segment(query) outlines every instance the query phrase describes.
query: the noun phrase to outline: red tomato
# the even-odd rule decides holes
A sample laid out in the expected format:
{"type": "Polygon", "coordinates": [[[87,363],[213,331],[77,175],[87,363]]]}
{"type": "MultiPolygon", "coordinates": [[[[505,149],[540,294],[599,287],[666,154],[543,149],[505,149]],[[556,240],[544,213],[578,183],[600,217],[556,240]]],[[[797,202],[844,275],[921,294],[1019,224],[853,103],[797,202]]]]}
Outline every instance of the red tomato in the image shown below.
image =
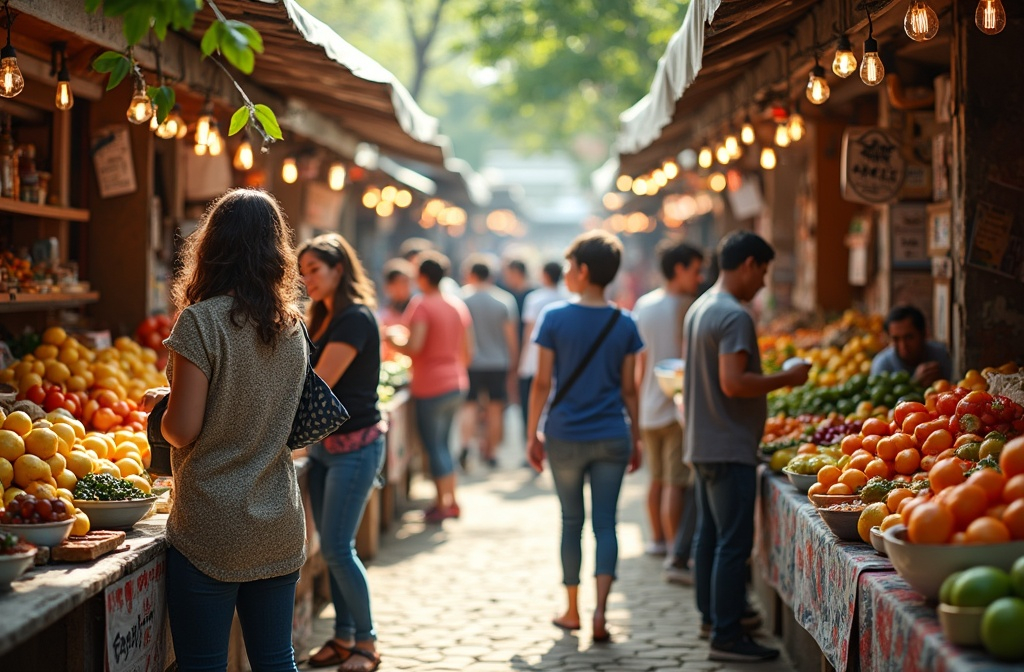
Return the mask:
{"type": "Polygon", "coordinates": [[[129,407],[125,401],[117,401],[110,406],[110,408],[114,413],[122,418],[126,417],[131,411],[130,407],[129,407]]]}
{"type": "Polygon", "coordinates": [[[81,416],[81,407],[77,398],[72,395],[66,395],[65,400],[61,406],[70,412],[77,418],[81,416]]]}
{"type": "Polygon", "coordinates": [[[163,347],[163,341],[165,337],[157,331],[147,333],[143,336],[142,343],[143,345],[152,349],[157,350],[163,347]]]}
{"type": "Polygon", "coordinates": [[[33,385],[26,390],[25,398],[35,404],[42,406],[47,393],[41,385],[33,385]]]}
{"type": "Polygon", "coordinates": [[[50,412],[58,408],[63,406],[65,399],[65,395],[57,389],[51,389],[46,395],[42,405],[45,412],[50,412]]]}
{"type": "Polygon", "coordinates": [[[951,416],[955,414],[957,405],[959,401],[959,398],[953,390],[939,395],[936,405],[936,411],[941,415],[951,416]]]}
{"type": "Polygon", "coordinates": [[[898,403],[894,411],[894,419],[898,426],[902,427],[905,419],[913,413],[922,412],[927,412],[927,407],[922,403],[910,401],[898,403]]]}

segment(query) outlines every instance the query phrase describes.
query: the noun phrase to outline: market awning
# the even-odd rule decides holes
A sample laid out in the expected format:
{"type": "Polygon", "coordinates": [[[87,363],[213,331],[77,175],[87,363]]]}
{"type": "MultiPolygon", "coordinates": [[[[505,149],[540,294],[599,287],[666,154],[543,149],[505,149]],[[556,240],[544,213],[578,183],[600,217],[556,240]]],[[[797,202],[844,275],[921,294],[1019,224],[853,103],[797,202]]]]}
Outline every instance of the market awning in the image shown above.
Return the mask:
{"type": "MultiPolygon", "coordinates": [[[[257,57],[255,70],[249,78],[263,87],[301,100],[310,108],[331,119],[363,141],[377,145],[383,152],[443,167],[448,140],[438,132],[438,120],[424,112],[394,75],[371,58],[348,43],[328,26],[305,10],[294,0],[218,0],[217,6],[229,18],[244,21],[258,30],[264,39],[265,52],[257,57]]],[[[212,9],[206,8],[197,17],[191,34],[198,42],[213,19],[212,9]]]]}

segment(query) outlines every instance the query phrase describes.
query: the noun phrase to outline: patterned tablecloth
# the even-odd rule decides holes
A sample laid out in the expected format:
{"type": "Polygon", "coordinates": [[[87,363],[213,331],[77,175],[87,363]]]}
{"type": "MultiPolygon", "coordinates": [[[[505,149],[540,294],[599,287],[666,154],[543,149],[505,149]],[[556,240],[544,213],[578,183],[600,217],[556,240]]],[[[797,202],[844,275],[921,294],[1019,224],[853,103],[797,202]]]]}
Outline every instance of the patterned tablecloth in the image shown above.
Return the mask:
{"type": "Polygon", "coordinates": [[[858,582],[862,572],[892,571],[891,562],[878,555],[868,544],[840,541],[823,522],[805,495],[797,491],[787,480],[764,469],[760,477],[761,494],[757,514],[757,538],[755,542],[755,556],[767,580],[793,612],[796,620],[817,642],[826,658],[836,670],[847,670],[852,640],[856,646],[855,616],[858,582]]]}
{"type": "Polygon", "coordinates": [[[860,578],[858,624],[860,636],[860,667],[863,672],[999,672],[1024,669],[1022,664],[999,664],[981,650],[961,648],[950,644],[942,634],[935,610],[901,578],[893,572],[863,574],[860,578]]]}

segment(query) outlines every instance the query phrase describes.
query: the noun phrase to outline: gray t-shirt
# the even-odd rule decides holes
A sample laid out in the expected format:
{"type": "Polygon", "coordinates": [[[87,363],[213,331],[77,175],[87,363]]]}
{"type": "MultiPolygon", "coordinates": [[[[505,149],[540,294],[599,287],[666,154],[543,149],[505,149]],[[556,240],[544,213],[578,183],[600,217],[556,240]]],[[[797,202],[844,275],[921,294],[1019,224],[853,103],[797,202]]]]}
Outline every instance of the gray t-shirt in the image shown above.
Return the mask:
{"type": "Polygon", "coordinates": [[[488,285],[477,288],[467,284],[463,289],[463,299],[472,318],[474,338],[474,356],[468,370],[475,371],[506,371],[510,369],[510,355],[505,330],[507,324],[516,324],[518,320],[518,309],[514,297],[509,293],[493,285],[488,285]]]}
{"type": "Polygon", "coordinates": [[[766,397],[744,398],[729,398],[722,392],[719,380],[719,356],[746,351],[748,355],[747,372],[762,373],[754,320],[735,297],[723,290],[712,288],[691,306],[685,318],[684,329],[686,369],[684,378],[685,432],[686,461],[693,463],[738,463],[755,465],[757,448],[762,435],[767,414],[766,397]]]}
{"type": "MultiPolygon", "coordinates": [[[[877,354],[873,360],[870,371],[872,375],[884,372],[893,372],[906,371],[913,374],[914,370],[900,359],[893,346],[889,346],[877,354]]],[[[952,363],[948,349],[940,343],[933,341],[926,341],[923,361],[936,361],[939,365],[941,379],[952,380],[952,363]]]]}
{"type": "Polygon", "coordinates": [[[678,422],[675,404],[662,390],[653,371],[655,364],[664,359],[681,357],[682,331],[683,318],[692,301],[689,297],[678,296],[659,288],[639,298],[633,309],[640,335],[646,347],[644,378],[640,391],[639,406],[639,424],[642,429],[658,429],[678,422]]]}

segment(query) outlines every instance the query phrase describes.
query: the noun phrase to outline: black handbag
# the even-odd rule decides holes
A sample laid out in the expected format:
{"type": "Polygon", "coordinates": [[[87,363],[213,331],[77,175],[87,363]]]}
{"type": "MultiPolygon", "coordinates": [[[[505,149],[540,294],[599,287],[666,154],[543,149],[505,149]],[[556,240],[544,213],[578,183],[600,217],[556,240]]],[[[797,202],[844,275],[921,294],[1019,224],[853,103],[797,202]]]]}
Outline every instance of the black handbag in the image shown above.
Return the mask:
{"type": "Polygon", "coordinates": [[[163,416],[167,410],[169,395],[165,395],[156,404],[150,412],[147,421],[147,437],[151,451],[151,462],[148,470],[151,475],[171,475],[171,465],[170,456],[171,446],[162,435],[161,425],[163,416]]]}
{"type": "Polygon", "coordinates": [[[300,323],[305,338],[309,348],[309,358],[307,362],[306,373],[298,407],[287,442],[288,447],[293,451],[320,441],[336,431],[349,419],[350,415],[328,385],[314,371],[311,359],[315,346],[311,340],[304,324],[300,323]]]}

